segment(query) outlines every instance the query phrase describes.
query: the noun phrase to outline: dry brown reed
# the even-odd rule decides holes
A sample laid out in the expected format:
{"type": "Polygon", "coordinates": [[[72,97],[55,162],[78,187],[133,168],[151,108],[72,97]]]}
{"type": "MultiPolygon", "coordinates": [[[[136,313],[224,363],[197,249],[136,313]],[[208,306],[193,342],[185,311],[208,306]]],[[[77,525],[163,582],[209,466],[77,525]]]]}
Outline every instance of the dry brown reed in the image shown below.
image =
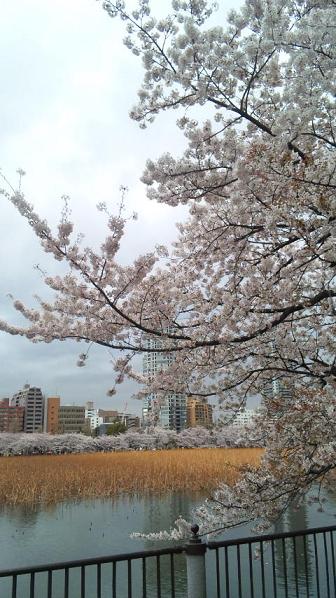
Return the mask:
{"type": "Polygon", "coordinates": [[[174,491],[210,492],[221,480],[231,484],[236,481],[242,468],[247,465],[258,466],[262,452],[262,449],[226,449],[212,448],[206,449],[171,450],[86,454],[55,456],[1,457],[0,462],[0,504],[27,504],[48,503],[97,497],[104,498],[125,494],[164,493],[174,491]]]}

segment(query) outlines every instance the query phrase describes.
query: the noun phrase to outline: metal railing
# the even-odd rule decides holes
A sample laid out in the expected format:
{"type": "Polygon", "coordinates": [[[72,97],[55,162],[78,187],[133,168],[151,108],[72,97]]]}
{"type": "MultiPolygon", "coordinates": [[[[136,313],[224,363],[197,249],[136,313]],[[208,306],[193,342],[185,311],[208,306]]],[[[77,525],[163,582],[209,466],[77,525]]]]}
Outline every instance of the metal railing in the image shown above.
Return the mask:
{"type": "Polygon", "coordinates": [[[336,526],[330,526],[298,531],[278,533],[242,538],[234,540],[207,542],[207,548],[214,553],[214,571],[216,579],[216,590],[210,595],[220,598],[336,598],[336,581],[334,535],[336,526]]]}
{"type": "Polygon", "coordinates": [[[13,569],[0,571],[0,598],[104,598],[108,596],[112,598],[136,598],[140,596],[144,598],[150,598],[155,595],[159,598],[163,598],[168,595],[172,598],[176,598],[176,568],[175,563],[176,557],[182,553],[185,548],[177,547],[142,551],[88,559],[62,562],[38,566],[13,569]],[[7,581],[7,585],[1,585],[1,578],[7,581]]]}
{"type": "Polygon", "coordinates": [[[278,533],[220,541],[202,542],[198,535],[198,526],[192,526],[192,538],[185,546],[148,550],[82,560],[0,571],[0,598],[186,598],[312,598],[336,598],[336,570],[334,536],[336,526],[311,529],[285,533],[278,533]]]}

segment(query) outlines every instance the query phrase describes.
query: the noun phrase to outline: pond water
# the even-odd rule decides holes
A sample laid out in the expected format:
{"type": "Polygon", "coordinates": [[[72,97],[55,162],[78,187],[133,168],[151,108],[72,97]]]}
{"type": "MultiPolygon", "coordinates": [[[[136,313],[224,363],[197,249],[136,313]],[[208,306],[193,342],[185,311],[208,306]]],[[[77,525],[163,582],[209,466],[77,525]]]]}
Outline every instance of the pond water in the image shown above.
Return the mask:
{"type": "MultiPolygon", "coordinates": [[[[133,540],[129,536],[132,531],[147,532],[170,528],[177,516],[181,515],[189,519],[191,509],[203,500],[199,497],[173,493],[165,496],[135,497],[122,497],[112,500],[95,500],[32,508],[24,507],[11,508],[3,507],[0,513],[0,570],[61,561],[74,560],[164,546],[168,544],[142,540],[133,540]]],[[[289,511],[283,519],[273,528],[275,532],[335,524],[336,496],[329,494],[327,505],[324,512],[318,512],[316,506],[304,506],[298,511],[289,511]]],[[[176,598],[186,596],[184,556],[176,556],[177,577],[176,598]]],[[[156,566],[154,561],[147,569],[148,585],[148,598],[156,595],[156,566]]],[[[280,550],[275,554],[280,577],[280,587],[284,585],[284,567],[288,567],[290,573],[292,558],[288,555],[286,564],[280,550]]],[[[209,557],[208,570],[209,596],[215,596],[215,580],[214,559],[209,557]]],[[[249,534],[249,529],[240,528],[226,532],[225,539],[245,536],[249,534]]],[[[298,544],[297,565],[299,573],[304,577],[304,568],[302,548],[298,544]]],[[[0,580],[0,596],[6,598],[11,595],[9,586],[4,580],[0,580]]],[[[127,596],[127,584],[125,580],[117,592],[117,598],[127,596]]],[[[57,574],[54,586],[53,597],[57,598],[62,595],[61,582],[57,588],[57,574]]],[[[166,565],[163,558],[161,577],[164,578],[170,567],[168,558],[166,565]]],[[[47,595],[46,590],[39,589],[38,583],[35,598],[43,598],[47,595]]],[[[78,598],[78,583],[69,594],[69,598],[78,598]]],[[[110,581],[106,580],[106,595],[103,590],[102,596],[111,596],[110,581]]],[[[171,595],[163,581],[161,598],[171,595]]],[[[29,595],[26,587],[17,592],[19,598],[29,595]]],[[[234,584],[230,592],[230,598],[240,595],[234,584]]],[[[296,590],[287,589],[287,596],[296,596],[296,590]]],[[[313,547],[309,546],[308,557],[313,559],[313,547]]],[[[266,570],[270,560],[266,553],[265,560],[266,570]]],[[[97,595],[89,590],[87,596],[91,598],[97,595]]],[[[242,566],[243,578],[248,575],[242,566]]],[[[139,588],[135,596],[142,595],[139,588]]]]}

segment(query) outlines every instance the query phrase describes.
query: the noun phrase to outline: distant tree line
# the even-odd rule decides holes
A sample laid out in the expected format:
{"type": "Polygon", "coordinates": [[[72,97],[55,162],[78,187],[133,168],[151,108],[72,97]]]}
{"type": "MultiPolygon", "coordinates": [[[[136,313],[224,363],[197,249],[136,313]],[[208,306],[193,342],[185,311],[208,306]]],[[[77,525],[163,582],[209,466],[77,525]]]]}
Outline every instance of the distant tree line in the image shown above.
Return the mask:
{"type": "Polygon", "coordinates": [[[20,434],[0,433],[0,456],[37,455],[50,455],[93,452],[105,452],[139,450],[153,450],[183,448],[200,448],[219,447],[236,448],[258,446],[263,446],[263,440],[257,437],[256,427],[249,427],[241,428],[233,426],[227,426],[210,430],[200,427],[187,429],[177,433],[173,431],[155,427],[147,432],[141,431],[129,431],[115,435],[106,435],[94,438],[81,434],[64,434],[60,435],[38,434],[20,434]]]}

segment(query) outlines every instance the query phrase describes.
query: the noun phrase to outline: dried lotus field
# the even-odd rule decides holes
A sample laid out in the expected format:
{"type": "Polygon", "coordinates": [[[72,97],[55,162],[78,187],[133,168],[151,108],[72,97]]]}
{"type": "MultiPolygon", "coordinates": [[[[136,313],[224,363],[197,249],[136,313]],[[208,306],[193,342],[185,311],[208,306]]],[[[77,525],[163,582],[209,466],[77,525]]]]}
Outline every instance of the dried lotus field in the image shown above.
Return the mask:
{"type": "Polygon", "coordinates": [[[0,458],[0,504],[13,505],[23,504],[52,503],[69,500],[77,500],[87,498],[105,498],[125,494],[142,495],[150,493],[164,493],[174,491],[210,492],[222,480],[231,484],[238,478],[241,468],[247,465],[258,466],[263,450],[246,448],[240,449],[211,448],[209,449],[186,449],[65,455],[61,456],[25,456],[0,458]]]}

